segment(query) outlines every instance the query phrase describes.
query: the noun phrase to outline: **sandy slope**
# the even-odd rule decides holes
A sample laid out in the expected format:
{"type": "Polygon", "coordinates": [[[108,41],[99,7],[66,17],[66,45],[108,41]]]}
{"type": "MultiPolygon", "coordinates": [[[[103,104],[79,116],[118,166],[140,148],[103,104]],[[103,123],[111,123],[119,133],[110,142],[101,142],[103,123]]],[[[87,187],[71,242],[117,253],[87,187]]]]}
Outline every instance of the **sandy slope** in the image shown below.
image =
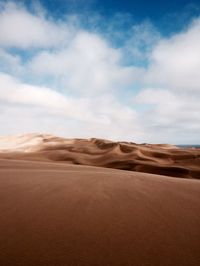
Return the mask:
{"type": "Polygon", "coordinates": [[[5,266],[115,266],[193,266],[200,265],[200,180],[181,179],[119,170],[75,165],[69,165],[47,162],[35,162],[19,160],[6,160],[0,159],[0,265],[5,266]]]}
{"type": "Polygon", "coordinates": [[[114,142],[98,139],[65,139],[49,135],[35,134],[24,135],[11,137],[0,137],[0,158],[8,158],[32,160],[52,161],[75,164],[98,166],[112,168],[142,172],[152,173],[169,176],[189,178],[200,178],[200,149],[180,149],[174,146],[168,145],[162,145],[138,144],[126,142],[114,142]]]}
{"type": "Polygon", "coordinates": [[[0,265],[5,266],[170,266],[195,266],[200,265],[200,181],[195,179],[176,178],[167,176],[194,178],[200,178],[200,149],[189,149],[181,150],[176,147],[168,145],[140,145],[124,142],[114,142],[96,139],[67,139],[55,137],[50,135],[29,134],[15,137],[0,137],[0,265]],[[135,171],[157,173],[163,175],[140,173],[135,171]],[[127,171],[108,168],[117,168],[134,171],[127,171]],[[106,168],[93,166],[102,166],[106,168]]]}

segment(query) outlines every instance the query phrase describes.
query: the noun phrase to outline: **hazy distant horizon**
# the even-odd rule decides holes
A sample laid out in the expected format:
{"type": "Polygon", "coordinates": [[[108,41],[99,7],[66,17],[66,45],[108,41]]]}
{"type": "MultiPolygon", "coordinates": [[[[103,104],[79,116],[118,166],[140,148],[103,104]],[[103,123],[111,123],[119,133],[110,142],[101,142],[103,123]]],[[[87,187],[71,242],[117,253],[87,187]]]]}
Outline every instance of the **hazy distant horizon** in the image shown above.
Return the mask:
{"type": "Polygon", "coordinates": [[[98,138],[95,136],[93,136],[86,138],[79,136],[81,137],[76,137],[72,136],[66,137],[66,136],[61,134],[59,135],[50,134],[46,132],[28,132],[30,133],[26,133],[12,134],[0,135],[0,139],[1,138],[3,139],[8,137],[8,138],[12,137],[14,141],[14,138],[21,137],[25,136],[32,135],[33,137],[42,135],[51,136],[51,135],[59,138],[72,139],[102,139],[107,140],[113,142],[130,143],[134,143],[139,145],[142,144],[163,144],[167,144],[176,146],[180,148],[200,148],[200,144],[191,143],[189,144],[176,143],[158,142],[137,142],[133,140],[135,139],[130,140],[122,139],[102,138],[98,138]]]}

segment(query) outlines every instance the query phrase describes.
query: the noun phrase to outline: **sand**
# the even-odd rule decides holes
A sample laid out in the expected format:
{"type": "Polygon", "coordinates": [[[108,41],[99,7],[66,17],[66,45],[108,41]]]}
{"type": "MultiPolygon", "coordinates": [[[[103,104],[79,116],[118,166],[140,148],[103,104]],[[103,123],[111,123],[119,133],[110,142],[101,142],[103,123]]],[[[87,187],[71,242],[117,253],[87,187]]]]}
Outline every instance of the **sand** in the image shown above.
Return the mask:
{"type": "Polygon", "coordinates": [[[99,139],[69,139],[61,138],[49,135],[39,134],[27,134],[13,137],[0,137],[0,158],[14,159],[47,161],[54,162],[62,162],[65,164],[76,164],[102,167],[141,172],[150,173],[168,176],[187,178],[196,178],[200,179],[200,149],[183,149],[167,144],[154,145],[148,144],[139,144],[127,142],[115,142],[99,139]]]}
{"type": "MultiPolygon", "coordinates": [[[[115,169],[74,164],[74,161],[56,160],[52,156],[58,149],[59,155],[63,144],[63,152],[71,152],[74,157],[78,148],[77,159],[83,162],[90,162],[95,151],[104,156],[101,152],[105,151],[109,158],[108,144],[112,160],[120,154],[119,147],[120,143],[113,143],[101,140],[63,140],[62,146],[60,138],[49,141],[42,137],[28,135],[29,141],[26,136],[19,141],[19,137],[7,143],[2,141],[2,149],[0,163],[0,265],[5,266],[196,266],[200,264],[200,181],[190,176],[186,178],[179,178],[133,171],[128,171],[115,169]],[[59,142],[59,149],[54,148],[59,142]],[[87,147],[84,143],[92,143],[87,147]],[[102,147],[93,149],[98,145],[102,147]]],[[[157,149],[168,155],[179,153],[179,148],[163,145],[158,145],[157,149]]],[[[191,163],[191,157],[183,168],[198,169],[198,164],[191,163]]],[[[122,143],[126,146],[135,148],[138,144],[122,143]]],[[[150,151],[152,146],[143,145],[142,149],[150,151]]],[[[191,154],[192,150],[183,150],[183,154],[191,154]]],[[[195,155],[199,151],[193,150],[195,155]]],[[[95,158],[94,162],[101,160],[95,158]]],[[[125,157],[121,160],[125,162],[125,157]]]]}

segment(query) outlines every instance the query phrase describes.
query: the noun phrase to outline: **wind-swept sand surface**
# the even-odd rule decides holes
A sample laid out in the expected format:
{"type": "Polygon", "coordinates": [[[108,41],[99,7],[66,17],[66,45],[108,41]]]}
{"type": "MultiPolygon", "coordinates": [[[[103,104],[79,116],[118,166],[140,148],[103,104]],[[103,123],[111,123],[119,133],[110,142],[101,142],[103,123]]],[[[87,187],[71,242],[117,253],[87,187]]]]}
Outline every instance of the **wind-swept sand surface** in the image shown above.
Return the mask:
{"type": "Polygon", "coordinates": [[[175,146],[165,145],[153,145],[145,144],[141,145],[125,142],[113,142],[104,140],[92,139],[88,140],[59,138],[48,135],[29,134],[24,136],[0,138],[0,265],[5,266],[196,266],[200,265],[200,181],[195,178],[200,178],[200,149],[179,149],[175,146]],[[131,171],[118,170],[110,168],[120,168],[131,171]],[[152,172],[163,175],[150,174],[142,172],[152,172]]]}
{"type": "Polygon", "coordinates": [[[11,137],[0,137],[0,158],[20,159],[59,162],[85,165],[96,166],[141,172],[170,176],[188,178],[200,178],[200,149],[196,149],[192,148],[188,149],[181,149],[175,146],[164,144],[150,145],[152,144],[139,144],[128,142],[115,142],[99,139],[68,139],[42,134],[28,134],[24,135],[11,137]]]}
{"type": "Polygon", "coordinates": [[[0,266],[97,266],[130,266],[134,265],[139,266],[181,266],[200,265],[200,184],[199,180],[164,177],[162,176],[111,169],[74,165],[67,165],[56,163],[0,159],[0,266]]]}

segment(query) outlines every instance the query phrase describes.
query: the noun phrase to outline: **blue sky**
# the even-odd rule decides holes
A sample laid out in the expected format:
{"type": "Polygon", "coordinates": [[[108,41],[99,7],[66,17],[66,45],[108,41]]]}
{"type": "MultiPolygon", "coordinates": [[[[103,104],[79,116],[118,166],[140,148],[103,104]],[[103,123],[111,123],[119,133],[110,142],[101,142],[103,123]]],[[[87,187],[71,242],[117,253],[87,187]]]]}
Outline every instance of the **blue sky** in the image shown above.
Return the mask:
{"type": "Polygon", "coordinates": [[[200,96],[200,1],[188,1],[184,0],[168,1],[115,1],[75,0],[25,1],[0,1],[0,121],[2,126],[0,130],[0,135],[17,134],[31,132],[44,132],[69,137],[96,137],[141,142],[187,144],[200,144],[200,108],[199,104],[200,96]]]}
{"type": "MultiPolygon", "coordinates": [[[[168,14],[177,12],[182,12],[185,7],[190,6],[196,6],[198,9],[199,1],[197,0],[190,1],[186,0],[167,1],[159,0],[153,0],[149,1],[145,0],[130,0],[132,1],[116,0],[115,1],[109,0],[105,1],[101,0],[56,0],[58,1],[50,0],[41,0],[40,3],[47,9],[52,13],[59,12],[61,15],[64,12],[81,12],[85,11],[100,12],[106,15],[110,15],[117,12],[121,12],[134,14],[135,17],[142,19],[147,17],[152,19],[157,18],[161,18],[168,13],[168,14]]],[[[30,6],[31,2],[22,0],[21,3],[25,3],[25,4],[30,6]]]]}

